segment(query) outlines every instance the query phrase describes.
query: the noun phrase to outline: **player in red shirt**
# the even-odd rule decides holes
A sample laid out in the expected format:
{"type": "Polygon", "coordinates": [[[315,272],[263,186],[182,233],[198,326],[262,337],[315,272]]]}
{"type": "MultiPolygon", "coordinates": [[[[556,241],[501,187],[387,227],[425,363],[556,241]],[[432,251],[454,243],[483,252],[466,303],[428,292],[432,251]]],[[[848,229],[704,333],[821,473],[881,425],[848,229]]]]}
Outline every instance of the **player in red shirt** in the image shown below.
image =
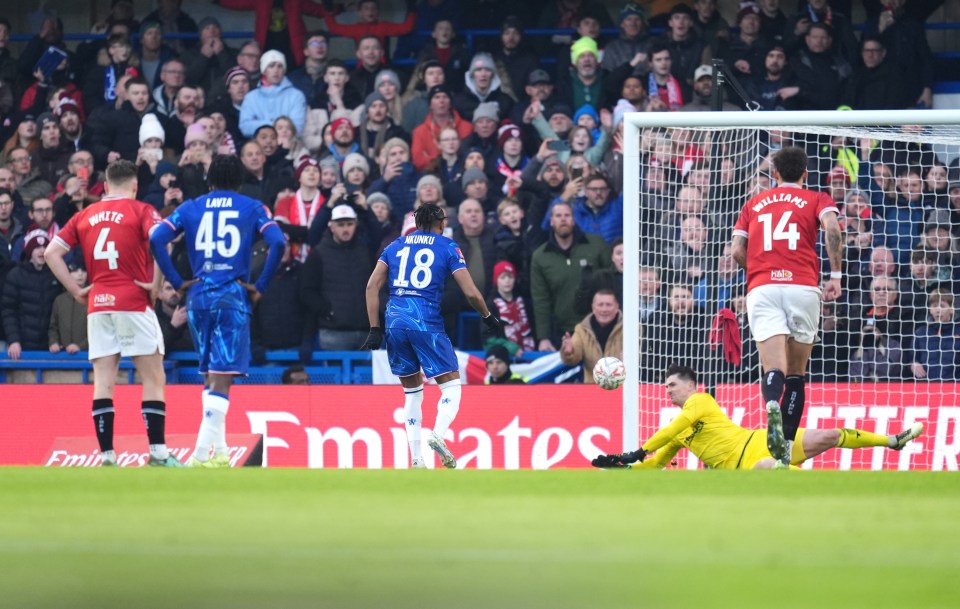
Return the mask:
{"type": "Polygon", "coordinates": [[[113,447],[113,390],[121,356],[131,356],[143,382],[142,412],[150,445],[149,466],[183,467],[182,463],[169,453],[165,443],[165,377],[163,367],[164,342],[151,299],[155,274],[153,261],[149,251],[149,234],[161,220],[154,207],[135,200],[137,188],[137,167],[129,161],[118,160],[108,166],[106,173],[106,197],[74,215],[45,250],[45,258],[52,272],[77,301],[88,305],[89,359],[93,362],[94,382],[93,417],[104,465],[117,465],[117,459],[113,447]],[[81,248],[90,280],[88,287],[81,289],[71,278],[63,257],[77,244],[81,248]]]}
{"type": "Polygon", "coordinates": [[[737,263],[747,271],[747,305],[750,328],[757,345],[763,371],[761,386],[768,417],[767,442],[770,454],[789,467],[793,443],[802,415],[805,400],[804,379],[807,365],[819,327],[820,300],[831,301],[840,296],[843,245],[836,204],[828,194],[803,188],[807,173],[807,156],[801,148],[787,147],[780,150],[773,159],[774,174],[780,185],[753,197],[745,205],[733,229],[732,254],[737,263]],[[816,249],[817,233],[821,226],[825,232],[825,241],[831,272],[821,291],[819,286],[820,262],[816,249]]]}

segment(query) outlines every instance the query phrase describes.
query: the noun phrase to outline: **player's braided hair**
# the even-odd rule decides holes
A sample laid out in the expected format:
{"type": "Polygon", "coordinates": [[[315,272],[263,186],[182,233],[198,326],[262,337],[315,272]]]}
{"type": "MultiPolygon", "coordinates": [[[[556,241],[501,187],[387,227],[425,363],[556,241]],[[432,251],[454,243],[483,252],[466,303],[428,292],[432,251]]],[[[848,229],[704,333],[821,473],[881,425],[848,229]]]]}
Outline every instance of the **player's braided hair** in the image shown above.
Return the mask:
{"type": "Polygon", "coordinates": [[[239,158],[233,155],[224,155],[218,154],[213,156],[208,172],[207,179],[211,190],[225,190],[238,191],[243,184],[244,168],[239,158]]]}
{"type": "Polygon", "coordinates": [[[446,216],[442,208],[431,203],[421,205],[414,213],[415,224],[418,229],[426,231],[430,231],[434,224],[442,223],[446,216]]]}

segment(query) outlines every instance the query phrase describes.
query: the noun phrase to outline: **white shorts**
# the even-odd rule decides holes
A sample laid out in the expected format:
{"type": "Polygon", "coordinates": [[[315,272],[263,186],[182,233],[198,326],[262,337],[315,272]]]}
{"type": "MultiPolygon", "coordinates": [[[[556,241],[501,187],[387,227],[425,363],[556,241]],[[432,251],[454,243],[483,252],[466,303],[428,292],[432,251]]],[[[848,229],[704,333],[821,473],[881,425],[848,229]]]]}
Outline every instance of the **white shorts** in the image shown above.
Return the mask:
{"type": "Polygon", "coordinates": [[[89,348],[87,357],[92,360],[107,356],[118,354],[125,356],[151,355],[159,352],[162,356],[165,352],[163,336],[157,317],[153,309],[147,308],[144,312],[126,311],[106,312],[91,314],[87,319],[89,348]]]}
{"type": "Polygon", "coordinates": [[[778,335],[787,335],[801,344],[814,344],[819,328],[821,293],[818,288],[810,286],[776,285],[763,285],[751,290],[747,295],[746,301],[749,324],[754,340],[760,342],[778,335]]]}

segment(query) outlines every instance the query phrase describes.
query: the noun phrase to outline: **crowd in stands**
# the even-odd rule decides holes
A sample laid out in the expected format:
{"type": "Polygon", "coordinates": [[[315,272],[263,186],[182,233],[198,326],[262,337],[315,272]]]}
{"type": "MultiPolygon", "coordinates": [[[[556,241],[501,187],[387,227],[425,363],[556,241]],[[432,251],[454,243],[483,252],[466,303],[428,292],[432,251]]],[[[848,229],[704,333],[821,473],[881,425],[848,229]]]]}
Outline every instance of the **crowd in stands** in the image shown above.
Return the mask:
{"type": "MultiPolygon", "coordinates": [[[[247,171],[242,193],[264,202],[290,243],[282,267],[255,310],[252,329],[255,361],[267,350],[351,350],[361,345],[368,329],[363,305],[365,281],[385,244],[412,229],[411,211],[432,202],[446,208],[450,235],[460,245],[472,278],[507,325],[507,340],[487,345],[497,366],[531,351],[559,351],[566,363],[591,363],[604,355],[622,356],[623,118],[625,113],[711,110],[713,58],[721,58],[760,108],[767,110],[932,107],[933,64],[923,22],[943,1],[866,0],[867,19],[860,37],[852,29],[849,1],[808,0],[741,2],[733,24],[720,17],[715,0],[630,1],[615,8],[592,0],[530,2],[433,0],[409,1],[404,20],[382,20],[378,0],[351,3],[356,19],[343,19],[341,3],[284,0],[282,12],[268,2],[219,0],[223,8],[255,11],[255,39],[228,42],[216,18],[183,12],[180,0],[160,0],[151,15],[135,15],[130,1],[118,0],[97,30],[105,36],[68,47],[60,20],[51,16],[17,55],[10,47],[11,24],[0,17],[0,336],[11,359],[24,350],[77,352],[86,348],[84,308],[66,298],[42,259],[43,248],[75,213],[103,196],[103,170],[114,159],[130,159],[139,166],[139,198],[165,214],[207,190],[205,175],[215,154],[238,155],[247,171]],[[482,38],[469,50],[459,35],[467,28],[498,28],[500,37],[482,38]],[[334,57],[329,51],[333,36],[353,39],[356,55],[334,57]],[[323,18],[326,30],[306,31],[303,15],[323,18]],[[529,28],[556,29],[554,36],[527,37],[529,28]]],[[[928,147],[836,139],[800,142],[818,149],[813,186],[831,190],[841,208],[848,234],[846,296],[826,322],[820,347],[836,365],[813,374],[868,380],[893,378],[954,379],[956,372],[953,292],[960,199],[960,170],[945,166],[928,147]]],[[[640,284],[644,369],[663,371],[668,360],[709,358],[704,337],[719,306],[744,318],[743,276],[723,246],[744,199],[771,182],[765,163],[724,154],[723,142],[700,140],[687,129],[644,132],[641,188],[644,248],[640,284]]],[[[156,304],[168,351],[192,349],[181,296],[166,283],[156,304]]],[[[453,284],[442,302],[449,333],[457,340],[458,316],[469,308],[453,284]]],[[[172,251],[182,276],[191,276],[181,242],[172,251]]],[[[70,271],[80,284],[87,280],[81,257],[73,255],[70,271]]],[[[762,143],[772,154],[791,134],[779,133],[762,143]]],[[[723,110],[743,110],[745,102],[729,95],[723,110]]],[[[744,359],[756,358],[745,333],[744,359]]],[[[732,380],[749,366],[722,372],[732,380]]]]}

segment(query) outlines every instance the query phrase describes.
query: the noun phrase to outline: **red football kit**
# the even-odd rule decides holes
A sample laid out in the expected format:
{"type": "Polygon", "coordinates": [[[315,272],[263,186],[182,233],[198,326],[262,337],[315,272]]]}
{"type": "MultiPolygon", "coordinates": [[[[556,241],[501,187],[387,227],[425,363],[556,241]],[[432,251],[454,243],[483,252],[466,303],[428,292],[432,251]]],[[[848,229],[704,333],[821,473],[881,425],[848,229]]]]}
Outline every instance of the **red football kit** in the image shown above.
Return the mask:
{"type": "Polygon", "coordinates": [[[746,203],[733,229],[733,235],[747,238],[747,275],[748,291],[759,286],[771,284],[808,286],[819,287],[820,263],[816,248],[817,236],[822,216],[829,212],[840,213],[835,203],[828,194],[806,189],[794,184],[785,184],[754,196],[746,203]]]}
{"type": "Polygon", "coordinates": [[[143,311],[152,307],[148,292],[136,284],[134,280],[146,283],[153,281],[153,260],[149,250],[149,231],[162,220],[154,207],[132,199],[106,197],[75,214],[53,240],[68,250],[79,244],[82,250],[87,271],[92,288],[88,297],[88,313],[123,311],[143,311]]]}

